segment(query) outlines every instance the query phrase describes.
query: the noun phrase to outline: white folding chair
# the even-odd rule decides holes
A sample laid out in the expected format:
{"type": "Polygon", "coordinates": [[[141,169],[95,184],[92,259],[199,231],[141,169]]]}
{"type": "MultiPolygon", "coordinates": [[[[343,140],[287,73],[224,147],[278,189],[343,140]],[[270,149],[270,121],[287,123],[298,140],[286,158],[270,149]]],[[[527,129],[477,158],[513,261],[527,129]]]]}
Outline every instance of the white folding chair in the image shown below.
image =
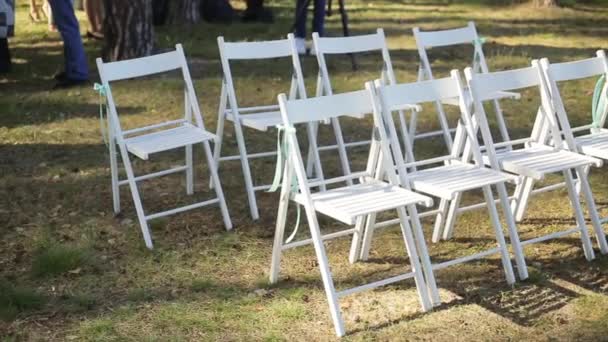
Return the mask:
{"type": "MultiPolygon", "coordinates": [[[[363,90],[336,95],[288,101],[284,93],[278,96],[283,122],[282,130],[284,133],[282,150],[286,152],[286,164],[284,168],[270,273],[270,283],[278,282],[281,255],[284,250],[312,243],[315,250],[336,334],[343,337],[345,331],[338,300],[342,297],[362,291],[397,282],[414,277],[424,312],[432,308],[428,295],[427,285],[422,271],[430,268],[421,268],[420,261],[428,263],[428,256],[422,251],[419,256],[412,230],[417,236],[423,233],[415,222],[411,227],[407,219],[408,212],[415,209],[416,204],[432,205],[432,200],[425,196],[400,188],[394,170],[385,165],[390,183],[382,181],[382,176],[376,172],[377,164],[387,163],[387,159],[376,154],[369,157],[366,171],[353,173],[345,176],[313,182],[308,181],[301,155],[295,129],[292,125],[331,119],[346,115],[353,116],[362,116],[372,111],[372,99],[369,92],[363,90]],[[339,291],[335,289],[323,241],[329,239],[350,234],[361,234],[365,215],[388,210],[396,210],[399,216],[403,236],[413,271],[356,287],[339,291]],[[287,211],[290,200],[304,207],[310,231],[311,239],[294,242],[283,242],[287,211]],[[318,212],[354,228],[329,234],[322,235],[317,217],[318,212]],[[345,179],[360,180],[357,184],[343,186],[324,191],[312,192],[322,182],[327,185],[342,183],[345,179]]],[[[384,156],[388,156],[388,146],[379,138],[373,144],[381,144],[384,156]]],[[[316,148],[316,141],[312,140],[313,148],[316,148]]]]}
{"type": "MultiPolygon", "coordinates": [[[[516,180],[516,177],[485,167],[475,137],[473,123],[464,100],[464,90],[460,82],[458,71],[454,70],[449,78],[386,86],[376,83],[380,107],[374,111],[375,122],[383,122],[384,126],[376,127],[380,131],[385,132],[391,144],[392,156],[394,163],[391,167],[397,169],[402,187],[440,198],[443,205],[448,201],[453,200],[457,194],[467,191],[480,189],[483,191],[494,231],[498,247],[470,255],[432,265],[433,270],[441,269],[453,265],[485,257],[494,254],[500,254],[507,281],[510,285],[515,282],[512,266],[492,191],[492,186],[496,186],[506,219],[514,251],[519,273],[521,280],[528,277],[527,269],[514,221],[508,205],[505,182],[516,180]],[[404,143],[407,162],[404,158],[392,114],[407,104],[420,104],[434,102],[453,97],[461,98],[462,115],[461,126],[467,132],[461,132],[471,139],[474,163],[470,163],[466,157],[460,156],[455,150],[450,155],[421,160],[414,160],[414,152],[408,138],[404,143]]],[[[376,222],[376,217],[372,213],[367,222],[360,255],[363,260],[367,259],[376,222]]],[[[442,207],[429,213],[437,215],[436,221],[442,221],[442,207]]],[[[440,303],[438,293],[432,293],[435,305],[440,303]]],[[[410,214],[410,219],[417,220],[417,217],[410,214]]],[[[387,224],[379,223],[380,227],[387,224]]],[[[355,241],[352,245],[359,245],[355,241]]]]}
{"type": "MultiPolygon", "coordinates": [[[[434,78],[429,58],[427,54],[428,49],[467,44],[472,44],[474,49],[473,59],[472,63],[474,72],[483,73],[489,72],[482,46],[483,40],[478,34],[474,22],[468,22],[467,26],[454,29],[431,31],[421,31],[419,27],[413,28],[413,32],[420,58],[420,64],[418,74],[418,80],[429,80],[434,78]]],[[[445,142],[450,149],[453,143],[451,134],[456,129],[450,129],[442,103],[450,105],[458,106],[459,102],[458,98],[451,98],[436,103],[436,109],[438,113],[441,130],[427,133],[436,135],[443,134],[445,142]]],[[[492,101],[495,113],[498,119],[501,136],[503,141],[509,141],[508,131],[503,123],[504,121],[502,111],[498,100],[505,98],[519,98],[519,94],[510,92],[497,92],[487,101],[492,101]]],[[[416,117],[413,116],[410,121],[410,136],[415,136],[416,128],[416,117]]],[[[467,95],[467,101],[471,98],[467,95]]]]}
{"type": "MultiPolygon", "coordinates": [[[[313,33],[313,42],[316,53],[319,69],[317,80],[316,96],[320,96],[333,95],[334,91],[331,83],[331,79],[326,61],[326,56],[331,55],[342,55],[369,52],[380,52],[382,57],[382,64],[380,76],[383,81],[388,84],[395,84],[396,81],[383,29],[377,29],[377,32],[373,34],[343,37],[320,37],[317,32],[313,33]]],[[[350,174],[350,165],[346,148],[370,144],[370,140],[354,141],[345,142],[339,120],[335,117],[331,122],[335,136],[336,141],[336,145],[320,146],[320,150],[338,149],[341,164],[344,174],[350,174]]],[[[307,171],[310,177],[312,174],[315,158],[311,155],[312,151],[309,151],[307,171]]],[[[403,113],[401,113],[400,120],[402,124],[405,124],[403,113]]],[[[318,130],[318,123],[315,123],[315,130],[318,130]]]]}
{"type": "MultiPolygon", "coordinates": [[[[245,141],[243,126],[260,131],[264,131],[281,123],[281,119],[278,105],[270,105],[251,107],[239,107],[230,66],[231,61],[246,61],[265,59],[290,58],[292,62],[292,75],[289,99],[306,98],[306,94],[302,72],[293,34],[288,34],[287,39],[271,41],[225,43],[223,37],[218,37],[218,43],[223,73],[223,77],[218,114],[217,134],[219,138],[214,150],[214,158],[219,167],[220,161],[240,160],[252,219],[257,220],[259,216],[255,192],[269,189],[271,185],[254,185],[249,164],[251,159],[276,156],[276,151],[248,153],[248,147],[245,141]],[[221,156],[221,150],[224,137],[225,120],[233,121],[239,153],[239,155],[221,156]]],[[[322,174],[321,169],[315,169],[317,174],[322,174]]],[[[312,162],[315,166],[320,167],[319,163],[312,162]]]]}
{"type": "MultiPolygon", "coordinates": [[[[608,130],[604,128],[608,114],[608,84],[606,80],[608,73],[608,60],[604,51],[599,49],[594,58],[562,63],[552,64],[545,58],[540,61],[544,76],[547,83],[548,96],[550,96],[558,117],[559,123],[568,149],[590,156],[604,160],[608,160],[608,130]],[[592,77],[599,77],[592,103],[591,123],[575,127],[571,127],[566,109],[560,93],[559,84],[570,81],[585,79],[592,77]]],[[[602,231],[601,224],[608,222],[608,217],[600,219],[591,191],[582,189],[587,184],[584,182],[577,182],[579,192],[582,191],[588,206],[590,218],[597,233],[602,231]]],[[[525,212],[528,200],[532,191],[532,181],[530,187],[524,190],[528,193],[522,196],[520,206],[521,212],[525,212]]],[[[598,236],[600,251],[605,254],[608,250],[608,245],[605,238],[598,236]]],[[[545,131],[550,127],[543,118],[539,118],[536,129],[545,131]]],[[[589,173],[589,168],[586,168],[585,173],[589,173]]]]}
{"type": "Polygon", "coordinates": [[[109,63],[104,63],[100,57],[96,61],[103,88],[107,97],[108,113],[108,130],[114,212],[120,213],[120,201],[119,186],[129,185],[146,246],[152,250],[153,246],[147,222],[153,219],[213,204],[219,204],[226,229],[231,229],[232,225],[217,172],[216,166],[212,157],[209,142],[216,139],[215,135],[206,131],[182,46],[178,44],[175,51],[136,59],[109,63]],[[122,130],[109,82],[146,76],[178,69],[181,71],[184,82],[185,111],[184,118],[127,130],[122,130]],[[203,147],[211,175],[211,179],[217,198],[161,212],[150,214],[144,212],[137,186],[137,182],[178,172],[186,171],[186,192],[193,195],[194,187],[194,175],[192,146],[200,143],[203,147]],[[131,163],[129,153],[143,160],[147,160],[153,154],[185,147],[186,165],[135,177],[131,163]],[[127,176],[126,180],[119,180],[116,144],[119,149],[127,176]]]}
{"type": "MultiPolygon", "coordinates": [[[[486,135],[484,160],[486,164],[521,177],[521,182],[517,185],[513,199],[512,209],[515,213],[518,204],[521,200],[521,196],[530,179],[536,181],[543,179],[547,174],[562,173],[564,177],[577,225],[573,228],[524,241],[521,245],[525,245],[559,237],[580,231],[585,257],[591,261],[595,256],[588,233],[586,224],[573,177],[573,171],[577,174],[582,190],[587,193],[585,198],[592,198],[585,168],[592,166],[601,166],[601,160],[566,150],[563,143],[554,108],[547,90],[542,90],[546,85],[538,61],[533,61],[531,67],[500,72],[481,74],[473,73],[470,68],[465,69],[465,74],[470,88],[475,110],[475,117],[483,135],[486,135]],[[541,103],[537,112],[537,117],[543,117],[549,128],[543,132],[534,128],[529,138],[518,139],[500,143],[494,143],[487,121],[486,115],[482,102],[497,91],[506,91],[519,90],[532,87],[539,90],[541,103]],[[547,144],[543,134],[550,134],[552,145],[547,144]],[[496,150],[507,145],[511,146],[511,150],[504,149],[496,150]]],[[[600,234],[594,224],[599,241],[600,234]]],[[[605,239],[602,232],[601,239],[605,239]]]]}

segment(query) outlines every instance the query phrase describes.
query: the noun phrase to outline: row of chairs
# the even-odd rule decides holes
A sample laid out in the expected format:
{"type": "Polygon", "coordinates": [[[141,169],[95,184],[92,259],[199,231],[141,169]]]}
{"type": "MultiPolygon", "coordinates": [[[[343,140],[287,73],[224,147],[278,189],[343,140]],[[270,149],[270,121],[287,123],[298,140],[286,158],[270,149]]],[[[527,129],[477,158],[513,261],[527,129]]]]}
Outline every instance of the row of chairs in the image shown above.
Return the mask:
{"type": "Polygon", "coordinates": [[[599,166],[608,156],[608,132],[602,128],[606,119],[606,87],[600,88],[593,124],[571,128],[556,82],[608,74],[608,64],[604,51],[598,51],[597,57],[581,61],[551,65],[544,59],[525,69],[489,73],[474,24],[464,28],[432,32],[414,31],[421,54],[421,69],[417,83],[397,85],[382,30],[372,35],[338,38],[313,37],[320,69],[316,97],[307,100],[301,69],[292,36],[280,41],[228,43],[218,39],[224,73],[216,135],[206,131],[181,44],[175,51],[134,60],[109,63],[96,60],[102,83],[99,88],[107,97],[110,153],[114,210],[120,212],[119,186],[129,185],[146,245],[153,248],[147,222],[152,219],[212,204],[219,204],[226,228],[232,227],[217,170],[221,161],[241,160],[252,216],[258,217],[254,192],[271,186],[253,186],[249,169],[249,158],[277,156],[288,161],[282,172],[283,177],[270,275],[271,282],[278,281],[282,250],[314,244],[337,335],[345,334],[337,299],[343,296],[409,278],[415,278],[423,309],[428,310],[440,303],[433,270],[499,253],[509,283],[514,283],[515,278],[496,206],[498,202],[503,210],[520,280],[528,277],[523,246],[573,233],[580,233],[585,256],[589,261],[595,257],[579,200],[580,194],[585,199],[601,253],[608,253],[608,247],[601,225],[607,219],[600,219],[587,178],[591,166],[599,166]],[[351,262],[367,259],[375,229],[400,224],[412,266],[411,272],[339,292],[334,287],[323,245],[324,240],[353,234],[349,258],[351,262]],[[184,118],[129,130],[122,130],[110,86],[113,82],[174,70],[180,69],[184,80],[184,118]],[[289,95],[280,95],[279,106],[239,107],[229,62],[233,60],[274,58],[291,57],[294,72],[289,95]],[[421,217],[436,216],[432,242],[451,238],[458,213],[488,206],[498,247],[483,252],[437,264],[431,263],[420,222],[421,217]],[[145,214],[137,187],[139,181],[179,172],[186,172],[186,192],[192,195],[194,188],[193,145],[201,143],[217,198],[153,214],[145,214]],[[523,218],[530,195],[566,185],[577,224],[575,228],[520,242],[515,223],[523,218]],[[366,84],[366,90],[334,95],[324,55],[382,51],[383,65],[380,81],[366,84]],[[541,100],[530,138],[511,140],[498,100],[521,97],[516,91],[527,87],[538,87],[541,100]],[[473,67],[465,70],[466,86],[454,70],[449,78],[434,79],[426,53],[426,48],[446,46],[452,44],[472,43],[474,47],[473,67]],[[154,153],[185,148],[185,165],[136,177],[128,154],[147,160],[154,153]],[[264,130],[278,125],[284,146],[277,151],[248,154],[242,127],[264,130]],[[305,207],[311,238],[292,242],[294,234],[284,242],[288,203],[290,199],[305,207]],[[374,117],[374,128],[370,128],[371,141],[344,141],[339,119],[358,118],[371,113],[374,117]],[[415,139],[441,135],[450,155],[422,160],[415,160],[415,139]],[[441,127],[440,131],[420,133],[416,129],[422,103],[434,103],[441,127]],[[324,175],[319,151],[338,150],[343,176],[327,179],[324,175]],[[366,171],[352,172],[346,148],[371,143],[366,171]],[[234,123],[239,156],[220,156],[226,118],[234,123]],[[315,212],[320,212],[348,225],[348,229],[324,235],[320,231],[315,212]],[[486,202],[460,208],[462,192],[481,188],[486,202]],[[331,123],[336,141],[335,145],[319,146],[317,136],[322,123],[331,123]],[[492,102],[501,142],[495,142],[489,126],[483,102],[492,102]],[[566,182],[534,190],[534,183],[551,173],[561,173],[566,182]],[[308,149],[305,163],[295,133],[295,124],[305,125],[308,149]],[[460,118],[455,128],[449,127],[443,105],[458,106],[460,118]],[[376,213],[397,209],[399,218],[377,223],[376,213]],[[419,212],[415,205],[433,206],[430,196],[439,198],[438,208],[419,212]],[[118,151],[126,171],[126,180],[119,180],[118,151]],[[509,197],[505,181],[516,184],[515,193],[509,197]],[[590,134],[574,137],[588,129],[590,134]],[[212,155],[210,141],[215,143],[212,155]],[[493,187],[499,198],[494,199],[493,187]]]}
{"type": "MultiPolygon", "coordinates": [[[[533,61],[531,67],[492,73],[474,73],[471,68],[465,69],[466,85],[462,82],[459,70],[453,70],[450,77],[412,83],[386,85],[380,80],[366,83],[365,90],[307,99],[289,100],[284,93],[278,96],[282,117],[282,148],[288,161],[284,169],[271,266],[270,282],[275,283],[279,278],[281,255],[284,250],[313,243],[337,336],[345,335],[338,299],[345,296],[414,277],[423,312],[441,304],[434,274],[436,270],[499,253],[508,285],[516,281],[496,204],[501,204],[520,280],[528,278],[523,246],[579,232],[585,257],[591,261],[595,256],[579,198],[581,193],[588,204],[595,234],[602,254],[606,253],[606,237],[600,225],[587,176],[590,167],[599,167],[608,156],[608,130],[602,128],[607,116],[608,106],[604,105],[588,135],[575,137],[569,121],[558,87],[558,82],[608,74],[608,60],[601,50],[597,57],[575,62],[550,65],[547,60],[533,61]],[[313,181],[308,178],[294,125],[348,116],[361,118],[370,113],[374,114],[374,132],[366,170],[347,176],[355,183],[321,191],[321,186],[344,182],[345,177],[313,181]],[[352,288],[337,290],[334,285],[323,241],[345,235],[353,235],[350,253],[350,262],[367,258],[377,213],[396,210],[412,271],[352,288]],[[428,252],[420,220],[427,212],[441,220],[443,203],[455,201],[464,191],[482,189],[496,238],[497,248],[434,264],[428,252]],[[516,183],[516,194],[529,180],[536,181],[552,173],[563,174],[577,225],[573,228],[521,242],[509,200],[518,203],[519,197],[508,197],[506,182],[516,183]],[[399,141],[403,133],[408,139],[407,129],[400,133],[393,116],[406,106],[440,102],[450,99],[458,99],[461,116],[456,132],[452,152],[446,156],[416,161],[408,140],[399,141]],[[532,135],[528,138],[495,143],[483,103],[495,98],[495,93],[522,90],[532,87],[541,99],[532,135]],[[290,200],[304,208],[310,229],[311,239],[284,243],[287,210],[290,200]],[[318,212],[347,225],[349,229],[324,235],[319,226],[318,212]],[[432,207],[434,197],[440,199],[439,209],[420,213],[417,206],[432,207]],[[494,200],[492,187],[497,191],[498,200],[494,200]]],[[[600,96],[607,97],[605,85],[600,96]]]]}
{"type": "MultiPolygon", "coordinates": [[[[216,171],[221,162],[240,160],[251,215],[254,220],[260,218],[255,192],[270,189],[270,184],[254,184],[250,164],[252,159],[276,156],[276,151],[258,151],[249,154],[248,148],[255,144],[246,144],[244,128],[265,131],[281,123],[278,105],[267,105],[244,107],[239,105],[230,63],[236,61],[287,58],[291,58],[292,72],[289,99],[307,98],[302,70],[293,35],[289,34],[285,40],[254,42],[225,42],[223,37],[217,37],[223,74],[218,113],[216,136],[205,130],[182,47],[178,45],[176,51],[139,59],[105,64],[100,58],[96,60],[102,84],[99,88],[107,97],[108,111],[109,143],[114,212],[120,213],[120,186],[129,184],[146,247],[151,249],[153,245],[148,226],[149,220],[212,204],[220,204],[226,228],[231,229],[232,225],[219,181],[215,171],[211,174],[210,187],[220,186],[216,189],[217,198],[153,214],[145,214],[136,182],[178,172],[186,172],[186,192],[191,195],[194,189],[192,145],[202,143],[206,151],[210,141],[214,141],[213,162],[209,161],[209,166],[216,171]],[[184,118],[128,130],[122,130],[109,83],[168,71],[180,68],[184,79],[184,118]],[[150,154],[185,147],[185,165],[145,175],[135,176],[127,151],[146,161],[150,154]],[[239,155],[222,155],[226,120],[233,122],[239,155]],[[120,151],[127,177],[123,181],[119,179],[117,146],[120,151]],[[171,127],[169,132],[161,131],[171,127]]],[[[336,38],[322,37],[315,33],[313,37],[319,69],[316,96],[332,95],[333,91],[326,56],[371,52],[380,52],[382,57],[381,78],[388,84],[395,84],[396,80],[383,30],[379,28],[375,34],[336,38]]],[[[475,53],[473,59],[474,65],[482,71],[487,71],[487,66],[474,23],[470,22],[466,27],[452,30],[425,32],[414,29],[421,57],[420,78],[433,78],[431,66],[425,50],[436,47],[473,42],[475,53]]],[[[345,141],[339,120],[335,118],[330,120],[336,144],[310,149],[307,161],[307,175],[323,180],[324,175],[320,161],[320,152],[337,149],[343,174],[351,174],[347,148],[369,144],[370,140],[356,141],[345,141]]],[[[450,129],[441,103],[436,103],[441,130],[416,134],[416,112],[412,112],[409,124],[411,143],[418,139],[442,135],[448,147],[452,145],[452,133],[456,129],[450,129]]],[[[316,140],[320,123],[311,123],[308,129],[309,138],[316,140]]],[[[405,114],[401,110],[399,120],[402,127],[406,127],[405,114]]],[[[451,98],[447,103],[456,104],[451,98]]]]}

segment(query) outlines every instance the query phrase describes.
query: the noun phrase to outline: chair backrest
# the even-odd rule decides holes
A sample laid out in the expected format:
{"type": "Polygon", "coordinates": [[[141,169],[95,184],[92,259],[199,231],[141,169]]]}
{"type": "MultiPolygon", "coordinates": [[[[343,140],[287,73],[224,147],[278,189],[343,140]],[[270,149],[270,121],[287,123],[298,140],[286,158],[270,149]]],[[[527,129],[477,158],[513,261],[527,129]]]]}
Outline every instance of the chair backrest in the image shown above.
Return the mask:
{"type": "MultiPolygon", "coordinates": [[[[114,130],[117,139],[122,139],[124,134],[128,134],[128,131],[123,132],[121,128],[115,103],[110,85],[111,82],[148,76],[169,71],[180,69],[185,85],[184,93],[186,101],[185,115],[185,119],[172,122],[178,123],[192,120],[192,113],[198,127],[204,128],[204,123],[188,67],[185,55],[181,44],[177,44],[175,51],[139,58],[121,61],[106,63],[100,58],[96,58],[96,62],[102,85],[105,87],[108,104],[110,124],[114,130]]],[[[152,125],[159,128],[164,124],[152,125]]],[[[139,131],[137,128],[130,131],[132,132],[139,131]]]]}
{"type": "MultiPolygon", "coordinates": [[[[303,194],[310,193],[310,187],[295,131],[294,125],[304,123],[309,123],[328,120],[345,116],[351,116],[360,117],[373,112],[372,99],[369,92],[365,90],[361,90],[337,95],[333,95],[304,99],[289,100],[285,94],[279,94],[278,99],[284,128],[285,127],[287,144],[289,145],[289,164],[295,171],[300,190],[303,194]]],[[[318,147],[315,138],[307,142],[310,148],[317,151],[318,147]]],[[[369,162],[366,174],[370,175],[374,169],[369,168],[369,162]]],[[[326,184],[332,183],[332,179],[321,180],[326,184]]],[[[354,174],[343,177],[338,177],[344,180],[347,177],[356,175],[354,174]]],[[[314,186],[319,186],[318,182],[314,186]]]]}
{"type": "MultiPolygon", "coordinates": [[[[375,122],[383,122],[393,155],[393,159],[401,177],[406,174],[406,169],[415,169],[420,166],[447,162],[451,160],[467,161],[459,155],[459,151],[453,149],[450,155],[420,160],[416,160],[414,154],[406,128],[404,143],[405,152],[408,162],[405,162],[392,113],[409,104],[417,104],[432,103],[451,98],[459,98],[461,112],[462,126],[473,146],[472,150],[475,163],[481,167],[483,162],[477,143],[473,121],[465,100],[466,94],[457,70],[453,70],[450,77],[404,84],[388,85],[376,84],[376,91],[380,106],[374,112],[375,122]]],[[[403,177],[402,182],[407,180],[403,177]]]]}
{"type": "Polygon", "coordinates": [[[319,76],[317,86],[317,96],[328,95],[333,95],[333,90],[331,80],[328,70],[325,55],[344,54],[351,54],[374,51],[381,52],[383,63],[381,76],[384,81],[389,84],[394,84],[396,81],[383,29],[377,29],[377,32],[373,34],[343,37],[320,37],[317,32],[313,33],[313,42],[319,67],[319,76]]]}
{"type": "MultiPolygon", "coordinates": [[[[486,138],[484,139],[486,150],[491,162],[492,166],[499,167],[495,158],[496,152],[492,136],[490,131],[486,113],[482,102],[492,97],[493,92],[517,90],[533,87],[537,89],[540,96],[540,104],[537,113],[531,114],[530,117],[534,114],[545,119],[548,125],[548,134],[551,134],[555,148],[561,148],[562,144],[562,139],[552,103],[548,94],[547,86],[545,81],[538,61],[535,59],[530,67],[498,72],[479,74],[472,71],[470,67],[465,69],[465,74],[473,102],[475,117],[479,126],[486,138]]],[[[504,142],[506,147],[531,142],[542,144],[546,143],[545,139],[535,136],[534,129],[530,138],[515,140],[504,142]]],[[[507,128],[509,127],[504,123],[507,128]]]]}
{"type": "Polygon", "coordinates": [[[431,64],[426,50],[431,48],[444,47],[465,44],[473,44],[474,49],[473,66],[476,72],[478,67],[482,73],[487,73],[488,69],[487,65],[481,44],[474,22],[471,21],[464,27],[452,29],[432,31],[421,31],[419,27],[413,28],[413,32],[421,62],[419,73],[419,80],[430,79],[434,78],[432,71],[431,64]]]}
{"type": "Polygon", "coordinates": [[[289,96],[290,99],[301,98],[306,98],[306,93],[303,75],[299,58],[295,44],[295,40],[293,34],[288,34],[286,39],[269,41],[247,42],[225,42],[223,36],[217,37],[223,74],[223,82],[222,86],[227,93],[230,108],[235,116],[244,114],[239,112],[239,108],[230,65],[230,61],[237,60],[257,60],[283,58],[290,57],[292,66],[292,79],[289,96]]]}
{"type": "MultiPolygon", "coordinates": [[[[604,127],[608,113],[608,105],[599,116],[597,122],[577,127],[572,129],[569,122],[566,109],[559,90],[558,83],[562,82],[578,80],[592,77],[603,76],[608,78],[608,60],[604,51],[600,50],[596,52],[596,57],[575,61],[550,64],[547,58],[543,58],[540,62],[555,109],[556,109],[562,130],[571,132],[594,128],[599,128],[604,127]]],[[[604,85],[604,88],[600,90],[600,95],[605,97],[607,96],[608,86],[604,85]]]]}

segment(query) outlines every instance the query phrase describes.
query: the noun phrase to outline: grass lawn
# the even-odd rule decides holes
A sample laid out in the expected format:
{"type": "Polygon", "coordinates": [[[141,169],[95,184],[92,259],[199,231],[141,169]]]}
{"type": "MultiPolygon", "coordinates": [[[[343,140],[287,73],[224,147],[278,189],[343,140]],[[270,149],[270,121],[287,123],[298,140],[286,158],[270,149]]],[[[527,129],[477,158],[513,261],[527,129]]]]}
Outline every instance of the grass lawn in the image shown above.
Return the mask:
{"type": "MultiPolygon", "coordinates": [[[[123,211],[117,218],[112,211],[108,152],[100,136],[98,98],[90,86],[51,92],[52,74],[62,68],[62,48],[58,34],[46,32],[46,25],[29,23],[25,1],[18,4],[16,35],[10,42],[15,71],[0,78],[0,340],[335,340],[335,336],[312,247],[293,249],[284,254],[281,283],[272,287],[267,282],[278,194],[257,193],[262,218],[255,223],[250,219],[239,162],[222,163],[220,172],[235,230],[225,233],[217,208],[201,209],[154,221],[151,227],[156,249],[149,252],[144,246],[130,196],[127,190],[121,192],[123,211]]],[[[507,286],[498,256],[436,272],[444,305],[422,315],[412,280],[345,298],[342,304],[349,340],[608,340],[608,256],[599,255],[594,262],[585,262],[578,235],[525,247],[531,274],[530,280],[507,286]]],[[[420,26],[424,29],[458,27],[473,19],[487,41],[484,47],[492,71],[527,66],[532,58],[546,57],[555,62],[589,57],[608,44],[608,7],[598,4],[540,11],[526,5],[503,7],[476,2],[427,0],[347,0],[353,34],[373,32],[377,27],[385,28],[397,77],[401,82],[416,80],[418,57],[410,28],[420,26]]],[[[292,24],[293,0],[266,1],[277,17],[274,24],[202,24],[191,27],[160,27],[155,34],[159,48],[169,48],[180,42],[184,44],[207,126],[215,130],[221,76],[216,41],[217,35],[224,35],[227,41],[283,38],[292,24]]],[[[350,287],[401,272],[408,263],[397,226],[377,233],[369,263],[347,264],[349,239],[334,240],[326,244],[337,288],[350,287]]],[[[179,116],[183,108],[181,82],[172,75],[153,79],[124,82],[113,87],[125,128],[179,116]]],[[[277,93],[286,91],[290,76],[287,62],[269,61],[256,64],[235,64],[234,72],[242,106],[274,102],[277,93]]],[[[434,262],[493,247],[493,236],[486,210],[461,215],[454,240],[428,245],[434,262]]],[[[567,228],[574,224],[565,190],[534,197],[525,220],[518,226],[523,239],[567,228]]],[[[329,58],[335,91],[355,90],[379,75],[379,55],[358,56],[359,71],[352,72],[349,57],[329,58]]],[[[184,194],[185,178],[177,175],[141,183],[146,210],[155,211],[193,200],[184,194]]],[[[562,87],[574,123],[588,123],[594,80],[588,79],[562,87]]],[[[502,103],[515,137],[525,136],[530,130],[538,101],[535,97],[502,103]]],[[[430,52],[437,76],[467,65],[472,55],[472,47],[430,52]]],[[[608,169],[593,169],[591,180],[602,215],[608,215],[608,169]]],[[[137,173],[159,170],[179,163],[184,153],[168,153],[151,159],[157,163],[134,162],[137,173]]],[[[254,151],[274,149],[275,132],[257,133],[246,131],[254,151]]],[[[274,170],[274,159],[257,160],[252,166],[256,182],[268,182],[274,170]]],[[[369,137],[371,118],[364,122],[344,121],[347,136],[369,137]]],[[[305,56],[303,64],[309,94],[315,94],[316,59],[305,56]]],[[[438,126],[433,108],[425,106],[419,126],[424,131],[438,126]]],[[[199,163],[195,198],[207,197],[207,173],[199,163]]],[[[424,141],[416,153],[427,156],[441,153],[440,141],[424,141]]],[[[96,41],[84,40],[92,69],[102,46],[96,41]]],[[[365,164],[365,149],[351,152],[355,170],[365,164]]],[[[329,35],[341,33],[337,14],[326,22],[329,35]]],[[[326,154],[326,171],[339,174],[335,156],[326,154]]],[[[235,153],[234,134],[228,124],[227,150],[235,153]]],[[[322,218],[323,230],[332,231],[341,227],[322,218]]],[[[425,233],[430,236],[433,221],[424,221],[425,233]]],[[[482,197],[474,192],[465,201],[477,201],[482,197]]],[[[86,26],[83,13],[79,13],[82,32],[86,26]]],[[[305,238],[307,225],[302,225],[300,235],[305,238]]],[[[199,162],[202,150],[195,149],[199,162]]],[[[296,220],[292,209],[289,222],[296,220]]]]}

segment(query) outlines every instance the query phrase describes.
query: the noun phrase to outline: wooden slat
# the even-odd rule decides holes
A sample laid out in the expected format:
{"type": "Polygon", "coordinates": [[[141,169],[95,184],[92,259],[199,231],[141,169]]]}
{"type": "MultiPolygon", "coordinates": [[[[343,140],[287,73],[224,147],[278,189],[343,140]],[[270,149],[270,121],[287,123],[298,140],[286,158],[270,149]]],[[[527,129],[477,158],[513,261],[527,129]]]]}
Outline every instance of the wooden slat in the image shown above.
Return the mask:
{"type": "Polygon", "coordinates": [[[476,33],[472,26],[470,25],[465,27],[453,29],[434,31],[420,31],[417,27],[415,30],[415,37],[418,45],[427,48],[447,46],[468,43],[472,43],[477,37],[476,33]]]}
{"type": "Polygon", "coordinates": [[[441,101],[442,99],[459,97],[459,93],[457,84],[457,80],[451,77],[437,79],[426,81],[385,86],[381,88],[381,96],[383,96],[383,103],[389,110],[393,111],[401,107],[405,104],[417,104],[434,101],[441,101]]]}
{"type": "Polygon", "coordinates": [[[474,87],[474,96],[476,101],[485,101],[495,98],[495,93],[502,91],[507,91],[521,89],[540,85],[540,75],[537,67],[527,67],[524,68],[505,71],[477,74],[473,74],[472,87],[474,87]]]}
{"type": "Polygon", "coordinates": [[[550,64],[547,70],[548,70],[549,75],[553,81],[557,82],[569,80],[574,80],[586,78],[603,74],[607,72],[603,58],[596,57],[587,59],[569,62],[550,64]]]}
{"type": "Polygon", "coordinates": [[[206,140],[211,140],[215,138],[215,135],[192,125],[184,125],[179,127],[125,139],[125,143],[129,152],[130,152],[142,159],[147,159],[150,154],[169,150],[180,147],[202,142],[206,140]]]}
{"type": "Polygon", "coordinates": [[[583,136],[577,137],[575,140],[581,152],[587,155],[603,159],[608,161],[608,133],[604,132],[596,134],[591,134],[583,136]]]}
{"type": "MultiPolygon", "coordinates": [[[[313,204],[316,210],[326,215],[330,216],[347,224],[354,224],[356,218],[362,215],[389,210],[411,204],[424,204],[431,207],[433,201],[429,197],[386,183],[377,181],[369,183],[355,185],[312,194],[313,204]]],[[[296,195],[294,200],[301,203],[303,200],[301,195],[296,195]]]]}
{"type": "Polygon", "coordinates": [[[373,34],[346,37],[320,37],[315,40],[317,50],[317,53],[328,54],[338,54],[357,53],[369,51],[380,50],[384,48],[386,44],[384,36],[377,33],[373,34]]]}
{"type": "Polygon", "coordinates": [[[146,57],[129,60],[107,63],[103,63],[103,74],[105,79],[109,82],[145,76],[169,71],[181,68],[181,56],[177,50],[169,52],[146,57]]]}
{"type": "Polygon", "coordinates": [[[225,42],[223,45],[223,52],[226,58],[230,60],[253,59],[262,59],[286,57],[291,55],[291,43],[287,38],[282,40],[254,42],[225,42]]]}
{"type": "Polygon", "coordinates": [[[351,116],[358,117],[373,112],[370,94],[364,89],[359,91],[350,92],[335,95],[288,101],[286,103],[286,110],[290,124],[294,124],[325,120],[341,116],[351,116]]]}

